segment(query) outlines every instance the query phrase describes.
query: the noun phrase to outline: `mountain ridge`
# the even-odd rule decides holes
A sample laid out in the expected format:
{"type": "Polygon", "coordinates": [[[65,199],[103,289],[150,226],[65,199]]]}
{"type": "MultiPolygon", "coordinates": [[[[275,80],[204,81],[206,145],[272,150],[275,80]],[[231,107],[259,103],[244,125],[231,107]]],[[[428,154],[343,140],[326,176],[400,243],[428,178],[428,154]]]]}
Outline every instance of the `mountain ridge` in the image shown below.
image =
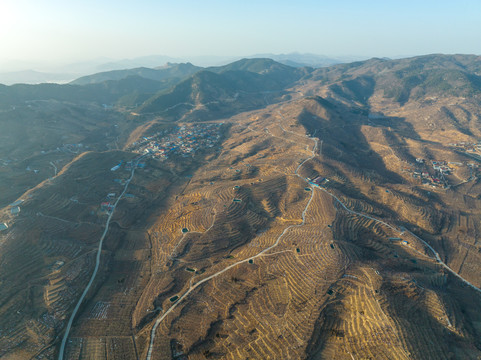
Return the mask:
{"type": "Polygon", "coordinates": [[[176,76],[157,81],[131,73],[124,78],[83,85],[26,85],[0,86],[0,320],[0,357],[59,359],[169,358],[178,359],[242,358],[317,359],[478,359],[481,355],[481,280],[479,276],[481,265],[481,128],[480,59],[474,55],[436,55],[394,60],[379,58],[322,68],[293,68],[268,59],[243,59],[224,66],[201,69],[181,80],[176,76]],[[77,303],[79,311],[75,318],[71,313],[77,303]]]}
{"type": "Polygon", "coordinates": [[[131,69],[115,70],[88,75],[74,80],[69,84],[76,85],[84,85],[103,82],[109,80],[121,80],[129,76],[136,75],[147,79],[159,81],[174,78],[182,79],[191,75],[202,69],[189,63],[181,63],[179,64],[168,64],[165,66],[154,68],[140,67],[131,69]]]}

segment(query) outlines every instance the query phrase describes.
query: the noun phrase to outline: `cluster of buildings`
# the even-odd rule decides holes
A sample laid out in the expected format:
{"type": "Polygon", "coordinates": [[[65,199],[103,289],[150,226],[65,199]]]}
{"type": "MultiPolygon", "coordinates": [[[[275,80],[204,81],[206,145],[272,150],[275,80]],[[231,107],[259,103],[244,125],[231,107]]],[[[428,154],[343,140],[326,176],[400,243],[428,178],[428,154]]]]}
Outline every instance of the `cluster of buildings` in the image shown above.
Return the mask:
{"type": "Polygon", "coordinates": [[[432,166],[434,170],[439,172],[442,174],[444,174],[449,175],[452,171],[453,169],[450,168],[445,161],[432,161],[432,166]]]}
{"type": "Polygon", "coordinates": [[[220,129],[223,123],[204,123],[194,125],[175,127],[174,129],[161,131],[149,137],[145,137],[140,141],[132,144],[131,149],[136,152],[141,154],[148,155],[156,159],[165,160],[171,155],[177,154],[186,157],[192,156],[197,151],[207,148],[212,148],[219,142],[220,136],[220,129]]]}
{"type": "MultiPolygon", "coordinates": [[[[305,179],[307,180],[309,184],[320,187],[324,184],[328,183],[329,181],[330,180],[326,178],[321,176],[317,176],[316,178],[312,179],[308,177],[305,179]]],[[[307,190],[309,188],[306,188],[307,192],[308,191],[311,189],[307,190]]]]}
{"type": "Polygon", "coordinates": [[[307,178],[308,182],[313,185],[322,186],[320,185],[329,181],[329,180],[321,176],[317,176],[316,178],[312,180],[309,178],[307,178]]]}
{"type": "Polygon", "coordinates": [[[100,211],[109,214],[113,211],[115,206],[113,203],[114,199],[115,201],[116,193],[110,193],[106,196],[106,200],[108,201],[101,202],[100,207],[100,211]]]}
{"type": "Polygon", "coordinates": [[[0,159],[0,166],[6,166],[10,165],[13,161],[14,160],[8,159],[0,159]]]}
{"type": "Polygon", "coordinates": [[[416,160],[416,164],[409,164],[415,168],[411,168],[403,169],[403,170],[411,173],[413,178],[420,178],[423,185],[428,185],[446,188],[450,186],[449,182],[446,176],[451,175],[454,171],[455,167],[467,166],[470,170],[471,176],[467,181],[472,180],[475,174],[475,170],[480,166],[472,163],[438,161],[431,161],[432,170],[434,171],[428,172],[428,167],[425,159],[417,158],[416,160]]]}
{"type": "MultiPolygon", "coordinates": [[[[146,164],[142,159],[144,158],[144,155],[140,155],[138,156],[132,160],[125,163],[124,170],[129,171],[130,171],[134,168],[132,167],[141,168],[145,168],[146,164]]],[[[122,159],[117,165],[113,166],[110,170],[113,172],[117,171],[117,170],[121,169],[124,162],[122,159]]],[[[117,184],[125,185],[125,179],[114,179],[114,182],[119,183],[117,184]]]]}
{"type": "Polygon", "coordinates": [[[410,169],[404,170],[412,173],[412,177],[421,179],[422,184],[424,185],[441,186],[446,187],[449,185],[444,175],[448,175],[454,170],[449,167],[445,161],[431,161],[432,167],[434,171],[434,175],[430,174],[427,168],[425,159],[421,158],[417,158],[416,162],[418,165],[415,170],[410,169]],[[420,166],[423,169],[419,169],[420,166]]]}
{"type": "Polygon", "coordinates": [[[450,143],[447,145],[458,148],[467,152],[477,152],[475,151],[481,152],[481,143],[480,143],[461,142],[457,143],[450,143]]]}

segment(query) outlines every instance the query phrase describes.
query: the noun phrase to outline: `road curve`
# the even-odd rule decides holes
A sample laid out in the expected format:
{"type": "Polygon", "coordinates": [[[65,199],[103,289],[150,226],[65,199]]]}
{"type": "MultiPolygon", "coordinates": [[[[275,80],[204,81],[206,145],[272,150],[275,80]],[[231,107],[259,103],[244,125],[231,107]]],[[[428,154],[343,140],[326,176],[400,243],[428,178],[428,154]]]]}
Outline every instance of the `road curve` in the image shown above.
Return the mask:
{"type": "Polygon", "coordinates": [[[465,279],[446,264],[442,261],[439,255],[427,242],[410,231],[408,230],[407,230],[405,231],[409,233],[428,247],[434,255],[438,263],[446,269],[463,282],[474,290],[480,293],[481,293],[481,289],[477,287],[476,286],[465,279]]]}
{"type": "Polygon", "coordinates": [[[401,234],[405,231],[407,232],[420,241],[427,247],[428,247],[433,254],[436,260],[440,265],[446,269],[463,282],[477,292],[481,293],[481,289],[477,287],[464,278],[452,269],[446,264],[442,261],[438,253],[434,249],[431,245],[430,245],[424,240],[407,229],[402,231],[387,223],[383,221],[362,213],[361,213],[348,209],[342,201],[333,194],[329,192],[325,189],[321,187],[318,187],[323,191],[330,195],[332,197],[347,211],[353,214],[370,219],[374,221],[384,225],[397,232],[401,234]]]}
{"type": "MultiPolygon", "coordinates": [[[[337,197],[325,189],[319,186],[311,184],[303,177],[299,173],[300,168],[308,161],[312,159],[316,156],[315,152],[318,146],[318,139],[304,135],[308,139],[313,140],[315,144],[312,150],[312,156],[305,159],[299,164],[295,171],[295,175],[307,182],[311,190],[311,196],[302,214],[302,223],[297,225],[291,225],[285,228],[283,232],[279,236],[274,244],[258,253],[257,255],[237,262],[228,266],[222,270],[207,277],[192,285],[192,280],[188,290],[182,295],[178,299],[164,314],[157,319],[151,331],[149,347],[146,360],[151,360],[156,331],[158,327],[168,314],[172,312],[177,306],[181,302],[194,290],[199,286],[238,265],[267,254],[266,253],[277,246],[280,240],[290,228],[302,226],[305,224],[305,216],[313,198],[315,188],[320,189],[332,197],[347,211],[353,214],[370,219],[383,225],[399,233],[403,233],[399,229],[381,220],[365,214],[351,210],[337,197]]],[[[405,230],[408,232],[426,245],[433,253],[438,263],[473,289],[481,293],[481,290],[463,278],[442,261],[436,251],[425,241],[409,231],[405,230]]],[[[279,121],[279,126],[284,132],[288,132],[303,136],[283,128],[279,121]]],[[[279,111],[277,112],[283,120],[284,118],[279,111]]]]}
{"type": "Polygon", "coordinates": [[[108,217],[106,222],[104,231],[100,239],[97,252],[96,258],[96,262],[94,270],[89,281],[77,303],[71,315],[66,327],[64,335],[62,339],[61,346],[59,352],[58,360],[63,360],[64,358],[65,347],[73,322],[78,311],[96,276],[99,268],[100,263],[100,259],[102,248],[103,242],[107,233],[108,233],[110,223],[115,210],[118,203],[122,198],[126,192],[131,181],[135,173],[136,166],[140,158],[132,165],[131,175],[126,182],[125,186],[122,192],[114,204],[111,212],[108,217]]]}
{"type": "Polygon", "coordinates": [[[380,223],[393,230],[401,233],[401,231],[393,226],[383,221],[365,214],[351,210],[352,209],[347,208],[345,204],[337,197],[333,194],[329,192],[325,189],[321,187],[319,187],[320,189],[328,194],[332,197],[347,211],[353,214],[370,219],[376,222],[380,223]]]}

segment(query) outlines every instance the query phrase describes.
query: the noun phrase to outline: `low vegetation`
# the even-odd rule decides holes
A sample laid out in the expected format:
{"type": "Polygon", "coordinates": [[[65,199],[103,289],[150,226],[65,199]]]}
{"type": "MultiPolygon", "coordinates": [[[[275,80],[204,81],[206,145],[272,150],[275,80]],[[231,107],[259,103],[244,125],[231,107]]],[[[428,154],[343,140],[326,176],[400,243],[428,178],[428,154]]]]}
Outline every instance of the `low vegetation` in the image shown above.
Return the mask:
{"type": "Polygon", "coordinates": [[[61,341],[74,308],[93,273],[98,253],[100,267],[66,337],[65,359],[348,359],[475,359],[481,357],[481,297],[479,225],[481,219],[480,182],[479,57],[436,55],[400,60],[376,59],[318,69],[296,69],[265,59],[244,60],[222,67],[199,69],[189,66],[174,66],[168,71],[139,69],[96,75],[65,85],[3,87],[0,121],[5,131],[0,140],[0,224],[5,224],[0,232],[0,358],[58,359],[61,341]],[[97,246],[107,224],[108,230],[100,253],[97,246]]]}

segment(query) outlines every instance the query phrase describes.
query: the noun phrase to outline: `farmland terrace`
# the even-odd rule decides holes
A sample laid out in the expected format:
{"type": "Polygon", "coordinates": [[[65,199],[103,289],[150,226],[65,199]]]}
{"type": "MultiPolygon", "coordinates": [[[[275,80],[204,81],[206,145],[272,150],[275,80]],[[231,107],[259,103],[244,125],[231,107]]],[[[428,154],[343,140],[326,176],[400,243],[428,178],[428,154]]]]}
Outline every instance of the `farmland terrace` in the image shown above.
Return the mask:
{"type": "MultiPolygon", "coordinates": [[[[458,86],[441,95],[429,69],[449,67],[443,81],[461,81],[448,75],[460,61],[470,70],[470,57],[453,59],[441,57],[391,61],[377,59],[322,69],[291,70],[266,61],[234,63],[226,73],[214,68],[215,74],[198,76],[147,103],[148,113],[116,112],[109,136],[91,143],[71,136],[59,150],[41,154],[43,167],[51,161],[49,177],[25,180],[29,189],[7,200],[0,212],[0,357],[44,359],[375,359],[478,359],[481,355],[481,295],[479,226],[481,218],[479,163],[473,156],[481,138],[478,93],[458,86]],[[408,89],[404,77],[417,64],[428,80],[408,89]],[[270,76],[259,93],[248,87],[248,81],[260,82],[261,76],[270,76]],[[247,68],[251,72],[239,86],[237,78],[247,68]],[[236,111],[227,111],[231,102],[236,111]]],[[[5,169],[12,165],[4,155],[5,169]]]]}

